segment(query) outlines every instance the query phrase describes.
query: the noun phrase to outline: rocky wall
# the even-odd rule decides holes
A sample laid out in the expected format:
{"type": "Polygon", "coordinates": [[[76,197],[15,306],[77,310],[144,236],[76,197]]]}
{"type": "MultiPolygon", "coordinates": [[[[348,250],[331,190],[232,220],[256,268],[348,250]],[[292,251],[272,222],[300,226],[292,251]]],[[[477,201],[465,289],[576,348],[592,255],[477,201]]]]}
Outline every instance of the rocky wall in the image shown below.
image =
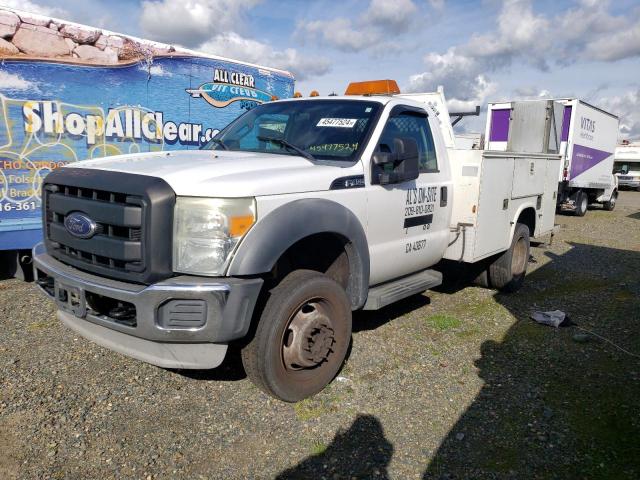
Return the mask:
{"type": "Polygon", "coordinates": [[[77,62],[110,65],[134,61],[159,55],[165,55],[177,51],[172,46],[149,42],[144,42],[122,35],[118,35],[95,28],[62,21],[38,15],[28,14],[0,7],[0,59],[9,57],[50,58],[77,62]]]}

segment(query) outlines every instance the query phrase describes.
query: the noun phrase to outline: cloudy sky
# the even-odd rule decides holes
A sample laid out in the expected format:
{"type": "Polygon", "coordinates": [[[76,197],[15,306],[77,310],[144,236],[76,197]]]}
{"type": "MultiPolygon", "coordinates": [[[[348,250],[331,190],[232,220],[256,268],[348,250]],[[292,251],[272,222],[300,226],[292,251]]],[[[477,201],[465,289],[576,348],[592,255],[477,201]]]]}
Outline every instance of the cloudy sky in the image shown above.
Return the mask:
{"type": "MultiPolygon", "coordinates": [[[[297,76],[296,89],[307,95],[313,88],[323,94],[342,93],[350,81],[383,78],[395,78],[403,91],[430,91],[443,84],[452,109],[465,109],[491,101],[523,98],[577,96],[620,115],[622,137],[640,139],[640,0],[339,0],[142,0],[0,0],[0,4],[47,14],[136,36],[184,46],[200,51],[290,70],[297,76]]],[[[481,120],[466,121],[466,129],[479,130],[481,120]]]]}

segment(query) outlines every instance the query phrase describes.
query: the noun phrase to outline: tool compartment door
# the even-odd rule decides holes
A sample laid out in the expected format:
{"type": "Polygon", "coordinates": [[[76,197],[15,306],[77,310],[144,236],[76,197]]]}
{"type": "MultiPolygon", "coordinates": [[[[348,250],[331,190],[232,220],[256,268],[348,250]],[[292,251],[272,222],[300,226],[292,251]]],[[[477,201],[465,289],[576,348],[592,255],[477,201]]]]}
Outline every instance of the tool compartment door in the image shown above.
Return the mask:
{"type": "Polygon", "coordinates": [[[510,219],[510,211],[513,175],[514,169],[514,158],[497,152],[490,152],[497,155],[483,155],[481,173],[475,248],[473,252],[474,261],[500,251],[505,251],[509,247],[511,230],[510,219]]]}
{"type": "Polygon", "coordinates": [[[555,224],[555,213],[556,209],[558,185],[557,180],[558,171],[561,161],[559,157],[554,158],[549,158],[546,162],[546,173],[544,191],[541,201],[541,207],[538,211],[538,219],[536,222],[536,230],[535,235],[543,235],[551,232],[555,224]]]}
{"type": "Polygon", "coordinates": [[[514,157],[513,184],[511,194],[512,199],[541,195],[544,194],[547,164],[547,160],[543,158],[521,157],[514,157]]]}

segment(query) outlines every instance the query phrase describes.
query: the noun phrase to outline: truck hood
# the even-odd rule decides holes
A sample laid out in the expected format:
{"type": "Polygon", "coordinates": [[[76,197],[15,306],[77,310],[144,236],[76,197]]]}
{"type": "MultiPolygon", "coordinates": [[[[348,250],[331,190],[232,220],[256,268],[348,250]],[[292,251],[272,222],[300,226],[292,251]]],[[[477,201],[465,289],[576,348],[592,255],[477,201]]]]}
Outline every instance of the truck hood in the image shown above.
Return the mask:
{"type": "Polygon", "coordinates": [[[353,165],[347,163],[346,167],[318,164],[299,156],[232,151],[183,150],[113,156],[71,163],[63,168],[86,168],[137,174],[158,177],[166,181],[177,194],[182,196],[241,197],[296,193],[328,190],[333,180],[340,177],[363,174],[360,162],[353,165]]]}

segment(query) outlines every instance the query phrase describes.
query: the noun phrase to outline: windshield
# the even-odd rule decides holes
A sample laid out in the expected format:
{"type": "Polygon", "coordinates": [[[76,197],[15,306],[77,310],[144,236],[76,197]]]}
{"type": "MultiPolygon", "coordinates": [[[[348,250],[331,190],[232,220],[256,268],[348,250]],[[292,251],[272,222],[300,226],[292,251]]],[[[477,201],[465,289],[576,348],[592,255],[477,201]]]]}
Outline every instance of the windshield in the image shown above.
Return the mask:
{"type": "Polygon", "coordinates": [[[623,175],[628,173],[631,171],[636,171],[640,170],[640,162],[636,163],[628,162],[615,162],[613,165],[613,173],[622,173],[623,175]]]}
{"type": "Polygon", "coordinates": [[[260,152],[291,155],[300,155],[299,149],[316,159],[346,161],[355,160],[373,125],[375,116],[382,105],[377,102],[347,100],[312,100],[308,101],[288,101],[263,104],[258,106],[241,116],[227,127],[202,149],[260,152]]]}
{"type": "Polygon", "coordinates": [[[629,169],[627,164],[622,162],[615,162],[614,165],[614,173],[623,173],[623,174],[627,173],[629,169]]]}

